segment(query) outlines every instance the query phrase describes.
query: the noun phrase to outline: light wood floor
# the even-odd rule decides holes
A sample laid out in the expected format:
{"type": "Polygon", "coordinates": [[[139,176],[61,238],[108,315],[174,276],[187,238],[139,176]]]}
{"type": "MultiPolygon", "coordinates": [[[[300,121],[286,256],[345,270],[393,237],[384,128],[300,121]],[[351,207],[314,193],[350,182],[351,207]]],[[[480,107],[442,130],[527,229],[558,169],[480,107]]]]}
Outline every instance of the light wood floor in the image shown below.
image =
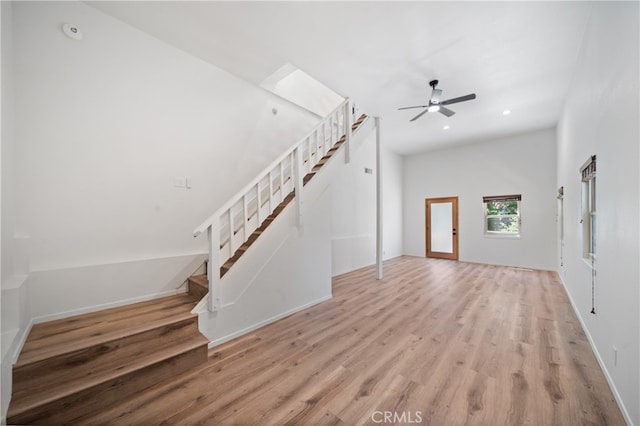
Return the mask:
{"type": "Polygon", "coordinates": [[[373,268],[367,268],[335,278],[333,299],[211,350],[207,365],[145,392],[116,407],[82,419],[81,424],[254,424],[258,425],[311,424],[374,424],[384,419],[384,411],[396,412],[396,420],[434,425],[621,425],[625,423],[555,273],[523,270],[443,260],[403,257],[385,263],[385,280],[375,281],[373,268]]]}

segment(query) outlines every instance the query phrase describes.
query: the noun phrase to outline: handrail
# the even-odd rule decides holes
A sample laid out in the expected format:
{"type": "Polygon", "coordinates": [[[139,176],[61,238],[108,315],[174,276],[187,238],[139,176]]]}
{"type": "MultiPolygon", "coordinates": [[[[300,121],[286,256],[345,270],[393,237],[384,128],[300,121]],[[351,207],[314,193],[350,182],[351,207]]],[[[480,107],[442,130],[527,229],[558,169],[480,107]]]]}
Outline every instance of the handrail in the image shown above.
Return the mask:
{"type": "Polygon", "coordinates": [[[339,110],[344,108],[349,101],[348,97],[337,107],[333,110],[308,133],[302,138],[288,149],[268,166],[264,169],[248,184],[240,190],[228,201],[219,208],[211,215],[199,226],[193,231],[193,236],[196,237],[207,230],[212,224],[213,220],[225,211],[229,209],[242,199],[246,193],[256,186],[260,181],[289,156],[302,144],[316,132],[320,128],[328,122],[339,110]]]}

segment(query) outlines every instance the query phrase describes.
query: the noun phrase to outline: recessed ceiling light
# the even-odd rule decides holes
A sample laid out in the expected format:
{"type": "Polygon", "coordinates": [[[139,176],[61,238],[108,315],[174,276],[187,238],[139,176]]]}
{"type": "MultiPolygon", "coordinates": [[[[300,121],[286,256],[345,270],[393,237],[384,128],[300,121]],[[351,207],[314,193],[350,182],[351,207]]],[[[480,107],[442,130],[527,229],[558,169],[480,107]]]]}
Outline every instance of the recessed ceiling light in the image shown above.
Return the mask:
{"type": "Polygon", "coordinates": [[[509,109],[505,110],[504,110],[502,114],[504,115],[508,115],[511,114],[511,110],[507,110],[509,109]]]}
{"type": "Polygon", "coordinates": [[[451,128],[450,127],[449,125],[445,125],[443,128],[443,130],[447,130],[451,128]]]}

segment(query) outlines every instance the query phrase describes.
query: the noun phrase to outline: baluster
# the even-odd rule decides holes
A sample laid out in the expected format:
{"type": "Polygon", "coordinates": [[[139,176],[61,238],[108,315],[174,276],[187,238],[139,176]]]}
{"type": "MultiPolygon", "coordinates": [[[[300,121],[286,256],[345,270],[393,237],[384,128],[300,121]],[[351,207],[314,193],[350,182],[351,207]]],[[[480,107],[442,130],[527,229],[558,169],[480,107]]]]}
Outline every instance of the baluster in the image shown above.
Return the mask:
{"type": "Polygon", "coordinates": [[[272,174],[272,170],[270,170],[268,175],[269,181],[269,215],[272,213],[275,207],[273,201],[273,185],[272,174]]]}
{"type": "Polygon", "coordinates": [[[247,232],[248,227],[247,224],[249,219],[248,214],[248,198],[246,193],[242,198],[243,200],[243,226],[242,224],[243,232],[243,243],[247,240],[249,236],[247,232]]]}
{"type": "Polygon", "coordinates": [[[233,214],[232,212],[233,206],[231,206],[228,211],[229,225],[229,257],[230,259],[233,255],[235,251],[234,246],[234,236],[235,230],[233,214]]]}
{"type": "Polygon", "coordinates": [[[325,154],[324,145],[321,144],[319,138],[319,132],[317,127],[314,132],[314,136],[316,143],[316,147],[317,145],[318,149],[322,154],[320,157],[320,158],[324,156],[325,154]]]}
{"type": "Polygon", "coordinates": [[[350,163],[350,152],[351,150],[350,143],[352,135],[352,130],[350,121],[348,118],[350,114],[351,110],[351,104],[348,98],[346,101],[344,110],[342,112],[344,128],[345,142],[345,163],[350,163]]]}
{"type": "Polygon", "coordinates": [[[292,166],[295,164],[295,169],[292,168],[292,178],[294,178],[295,197],[297,205],[297,223],[299,227],[302,223],[302,197],[303,179],[302,175],[303,165],[302,152],[303,150],[301,145],[299,145],[292,154],[291,159],[296,161],[292,166]]]}
{"type": "Polygon", "coordinates": [[[327,151],[331,148],[328,146],[327,147],[326,132],[326,122],[325,120],[322,124],[322,142],[324,146],[325,144],[325,152],[329,152],[327,151]]]}
{"type": "Polygon", "coordinates": [[[262,199],[260,187],[260,181],[258,181],[256,185],[256,209],[257,226],[258,228],[261,224],[261,213],[262,199]]]}
{"type": "MultiPolygon", "coordinates": [[[[295,154],[295,150],[290,153],[288,157],[289,161],[289,166],[290,186],[290,190],[287,191],[287,194],[293,190],[295,186],[294,167],[295,162],[296,158],[295,154]]],[[[302,155],[302,145],[299,145],[300,150],[302,155]]],[[[302,157],[302,161],[304,161],[304,157],[302,157]]]]}
{"type": "Polygon", "coordinates": [[[307,142],[309,157],[308,155],[308,160],[306,169],[307,173],[311,172],[311,170],[313,166],[312,157],[313,159],[312,151],[313,153],[312,149],[311,138],[307,138],[306,142],[307,142]]]}
{"type": "Polygon", "coordinates": [[[283,201],[284,197],[284,160],[280,162],[280,195],[279,199],[280,203],[283,201]]]}
{"type": "Polygon", "coordinates": [[[207,269],[207,273],[209,284],[209,311],[216,311],[220,305],[220,294],[219,290],[220,274],[220,225],[219,217],[216,217],[207,229],[208,240],[209,244],[209,259],[207,269]]]}
{"type": "Polygon", "coordinates": [[[330,145],[332,148],[336,140],[334,138],[334,115],[331,115],[329,120],[330,134],[330,145]]]}
{"type": "MultiPolygon", "coordinates": [[[[315,149],[316,157],[315,155],[314,165],[317,164],[317,163],[321,157],[321,153],[319,145],[317,141],[314,136],[313,143],[315,149]]],[[[314,134],[315,136],[315,133],[314,134]]],[[[311,139],[311,136],[310,137],[311,139]]]]}

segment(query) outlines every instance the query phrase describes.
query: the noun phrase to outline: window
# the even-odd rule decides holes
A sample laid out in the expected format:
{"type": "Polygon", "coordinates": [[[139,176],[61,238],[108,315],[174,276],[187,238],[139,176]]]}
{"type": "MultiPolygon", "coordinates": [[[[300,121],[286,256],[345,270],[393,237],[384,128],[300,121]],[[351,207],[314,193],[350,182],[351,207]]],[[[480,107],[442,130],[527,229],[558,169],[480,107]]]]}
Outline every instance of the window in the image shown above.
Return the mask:
{"type": "Polygon", "coordinates": [[[582,198],[581,219],[583,239],[583,258],[592,262],[595,260],[596,250],[596,241],[597,237],[596,228],[596,157],[594,154],[584,163],[580,170],[582,182],[582,198]]]}
{"type": "Polygon", "coordinates": [[[487,196],[483,197],[484,207],[484,219],[485,235],[519,236],[521,226],[520,211],[521,194],[515,195],[493,196],[487,196]]]}

